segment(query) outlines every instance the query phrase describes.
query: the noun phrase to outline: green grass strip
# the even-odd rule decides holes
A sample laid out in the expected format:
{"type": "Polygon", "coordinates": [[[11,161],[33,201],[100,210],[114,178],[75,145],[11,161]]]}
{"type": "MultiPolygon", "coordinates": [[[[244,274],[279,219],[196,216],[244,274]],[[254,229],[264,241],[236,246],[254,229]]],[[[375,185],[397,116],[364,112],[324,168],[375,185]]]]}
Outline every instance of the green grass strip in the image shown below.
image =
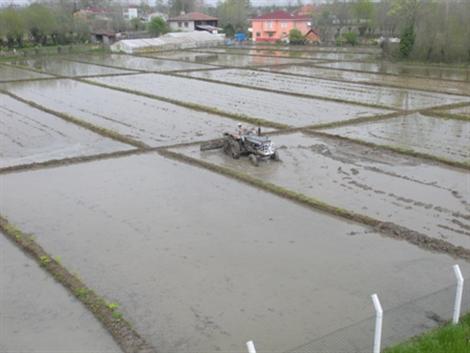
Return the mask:
{"type": "Polygon", "coordinates": [[[454,167],[470,170],[470,163],[451,160],[441,157],[424,153],[409,149],[394,146],[377,144],[361,140],[325,132],[316,130],[310,130],[306,129],[302,131],[306,133],[319,136],[333,138],[373,148],[381,148],[381,149],[404,155],[439,163],[454,167]]]}
{"type": "Polygon", "coordinates": [[[34,52],[36,48],[29,48],[17,49],[16,55],[6,56],[0,56],[0,62],[5,62],[5,61],[34,59],[40,57],[62,57],[65,55],[70,55],[94,53],[103,53],[107,51],[103,46],[95,44],[80,44],[76,45],[59,46],[62,48],[62,52],[60,54],[57,50],[58,46],[51,46],[43,47],[39,48],[39,53],[34,52]]]}
{"type": "MultiPolygon", "coordinates": [[[[338,98],[327,97],[323,96],[291,92],[274,89],[266,88],[258,86],[236,83],[220,80],[211,79],[200,77],[185,75],[179,75],[168,72],[167,75],[180,77],[190,79],[212,83],[221,84],[242,88],[279,94],[286,95],[303,98],[314,99],[328,101],[332,101],[338,103],[343,103],[353,105],[390,110],[395,110],[395,109],[385,105],[368,103],[362,103],[355,101],[346,100],[338,98]]],[[[244,70],[251,69],[245,67],[244,70]]]]}
{"type": "Polygon", "coordinates": [[[122,88],[84,79],[78,79],[78,81],[89,84],[92,84],[101,87],[144,97],[162,101],[194,110],[208,113],[229,118],[234,120],[241,121],[257,126],[271,127],[277,129],[286,129],[290,127],[289,125],[274,122],[244,115],[230,113],[216,108],[182,101],[146,93],[142,92],[137,92],[130,89],[122,88]]]}
{"type": "Polygon", "coordinates": [[[55,77],[43,77],[41,78],[29,78],[25,79],[9,80],[0,80],[0,83],[10,84],[13,83],[29,82],[44,81],[56,80],[59,78],[55,77]]]}
{"type": "Polygon", "coordinates": [[[33,72],[41,74],[46,75],[52,76],[57,79],[58,78],[69,78],[66,76],[64,76],[42,70],[36,69],[26,65],[17,64],[7,63],[3,63],[3,65],[19,69],[33,72]]]}
{"type": "Polygon", "coordinates": [[[445,119],[450,120],[459,120],[463,121],[470,122],[470,116],[458,114],[454,114],[446,112],[434,110],[435,111],[426,111],[422,113],[424,116],[428,116],[432,117],[445,119]]]}
{"type": "Polygon", "coordinates": [[[336,47],[318,47],[306,46],[290,47],[271,45],[266,45],[266,47],[261,47],[258,43],[257,46],[252,48],[248,47],[249,46],[237,47],[238,46],[230,47],[231,46],[222,47],[222,49],[235,50],[251,50],[274,51],[288,52],[313,53],[324,53],[347,54],[368,54],[372,56],[375,55],[381,55],[382,51],[379,47],[365,47],[347,48],[351,50],[346,51],[342,50],[337,51],[336,47]],[[369,49],[367,48],[377,49],[376,53],[366,50],[361,50],[364,49],[369,49]]]}
{"type": "MultiPolygon", "coordinates": [[[[349,72],[364,73],[371,73],[379,75],[399,77],[418,78],[424,78],[431,79],[443,82],[457,82],[464,83],[467,82],[463,80],[447,79],[432,77],[421,75],[398,74],[382,72],[378,72],[370,71],[355,69],[335,68],[327,66],[322,66],[322,64],[312,64],[308,66],[310,66],[319,68],[323,69],[343,71],[349,72]]],[[[352,60],[348,60],[346,61],[339,61],[342,62],[356,62],[352,60]]]]}
{"type": "Polygon", "coordinates": [[[90,162],[99,160],[119,158],[143,153],[150,151],[155,149],[129,149],[131,150],[119,151],[115,152],[98,154],[86,156],[81,156],[59,159],[55,159],[49,160],[42,162],[36,162],[11,166],[7,167],[0,168],[0,174],[6,174],[24,171],[34,170],[76,164],[90,162]]]}
{"type": "Polygon", "coordinates": [[[435,106],[419,110],[416,110],[422,113],[437,111],[455,109],[470,106],[470,101],[466,101],[448,104],[441,105],[439,106],[435,106]]]}
{"type": "Polygon", "coordinates": [[[241,172],[187,156],[170,150],[163,149],[158,151],[162,156],[204,168],[211,171],[224,175],[287,199],[320,211],[371,227],[385,236],[395,239],[404,240],[423,249],[430,251],[447,254],[453,257],[465,260],[470,262],[470,250],[460,246],[456,246],[444,240],[430,237],[426,235],[406,228],[390,222],[384,222],[365,215],[360,214],[334,206],[301,193],[296,192],[241,172]]]}
{"type": "Polygon", "coordinates": [[[450,323],[413,338],[403,343],[388,348],[384,350],[384,353],[466,353],[470,352],[470,314],[462,316],[458,325],[454,325],[450,323]]]}
{"type": "MultiPolygon", "coordinates": [[[[291,72],[280,70],[272,70],[268,68],[258,68],[252,70],[263,72],[275,73],[280,74],[296,77],[315,79],[337,82],[342,83],[359,84],[374,87],[392,88],[405,89],[411,89],[415,91],[419,91],[431,93],[454,95],[465,96],[469,97],[470,93],[462,93],[448,92],[437,89],[429,88],[423,88],[411,87],[405,83],[404,84],[394,83],[388,83],[374,82],[363,80],[357,81],[331,77],[326,77],[318,75],[312,74],[303,74],[291,72]]],[[[293,64],[292,66],[310,67],[309,65],[301,64],[293,64]]],[[[415,79],[430,80],[434,80],[431,78],[415,77],[415,79]]],[[[370,72],[363,72],[364,74],[375,75],[378,73],[370,72]]],[[[314,67],[318,69],[320,67],[314,67]]],[[[328,67],[323,69],[329,69],[328,67]]]]}
{"type": "Polygon", "coordinates": [[[72,123],[108,138],[139,148],[148,148],[149,146],[142,142],[128,137],[120,134],[112,130],[97,126],[67,114],[50,109],[43,106],[32,101],[27,100],[17,95],[5,90],[0,90],[0,92],[13,98],[32,107],[40,110],[52,115],[54,115],[68,122],[72,123]]]}
{"type": "Polygon", "coordinates": [[[14,243],[26,253],[30,255],[37,263],[60,283],[73,295],[88,308],[110,333],[121,348],[126,353],[156,353],[156,350],[145,341],[132,327],[130,323],[123,318],[121,313],[117,309],[116,305],[110,305],[106,300],[91,289],[79,278],[62,265],[57,259],[48,253],[35,241],[33,236],[25,234],[13,225],[5,218],[0,215],[0,230],[14,243]]]}
{"type": "Polygon", "coordinates": [[[91,62],[84,60],[72,58],[63,58],[63,60],[68,61],[74,63],[78,63],[82,64],[91,65],[118,70],[125,71],[130,71],[136,73],[146,73],[151,72],[153,71],[138,69],[133,69],[114,65],[104,64],[99,63],[91,62]]]}
{"type": "Polygon", "coordinates": [[[348,125],[352,125],[369,122],[373,122],[407,115],[412,113],[405,111],[398,111],[387,114],[382,114],[365,117],[355,118],[328,123],[314,124],[303,128],[306,129],[321,129],[334,128],[343,126],[348,125]]]}
{"type": "MultiPolygon", "coordinates": [[[[191,52],[208,54],[233,55],[240,56],[257,57],[261,57],[281,59],[285,59],[302,60],[305,62],[313,62],[318,63],[319,60],[324,60],[326,59],[321,59],[309,57],[303,57],[301,56],[304,52],[299,51],[295,51],[299,56],[290,56],[286,55],[280,56],[265,54],[261,54],[239,53],[234,53],[220,52],[201,49],[192,49],[191,52]]],[[[286,54],[289,54],[289,51],[285,51],[286,54]]],[[[296,65],[296,62],[291,63],[296,65]]],[[[255,50],[257,49],[252,49],[255,50]]]]}

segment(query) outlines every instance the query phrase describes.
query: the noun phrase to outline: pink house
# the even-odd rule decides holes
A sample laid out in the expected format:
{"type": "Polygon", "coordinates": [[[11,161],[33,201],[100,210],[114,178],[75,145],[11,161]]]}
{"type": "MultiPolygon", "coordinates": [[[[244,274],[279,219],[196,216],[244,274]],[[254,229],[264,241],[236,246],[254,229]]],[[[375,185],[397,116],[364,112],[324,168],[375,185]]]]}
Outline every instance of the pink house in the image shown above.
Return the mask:
{"type": "Polygon", "coordinates": [[[253,41],[258,42],[275,42],[288,37],[290,30],[297,28],[303,35],[307,34],[310,29],[311,19],[309,16],[292,14],[285,11],[275,11],[257,17],[251,20],[252,22],[252,33],[253,41]]]}

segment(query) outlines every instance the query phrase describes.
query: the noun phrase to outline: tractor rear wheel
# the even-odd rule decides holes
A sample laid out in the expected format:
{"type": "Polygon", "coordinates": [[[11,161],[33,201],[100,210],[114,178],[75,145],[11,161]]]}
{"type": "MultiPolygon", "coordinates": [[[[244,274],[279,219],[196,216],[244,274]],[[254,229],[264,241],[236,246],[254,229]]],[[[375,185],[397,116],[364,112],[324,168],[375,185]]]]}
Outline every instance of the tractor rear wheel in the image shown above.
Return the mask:
{"type": "Polygon", "coordinates": [[[237,159],[239,158],[241,154],[241,150],[239,142],[232,138],[230,140],[230,150],[232,158],[237,159]]]}
{"type": "Polygon", "coordinates": [[[231,147],[230,140],[227,138],[225,138],[224,141],[223,150],[225,154],[230,155],[231,155],[231,147]]]}
{"type": "Polygon", "coordinates": [[[280,158],[278,153],[276,150],[272,156],[271,154],[271,159],[275,161],[280,161],[280,158]]]}
{"type": "Polygon", "coordinates": [[[254,166],[259,166],[259,161],[258,157],[254,154],[250,154],[249,157],[249,158],[251,162],[254,166]]]}

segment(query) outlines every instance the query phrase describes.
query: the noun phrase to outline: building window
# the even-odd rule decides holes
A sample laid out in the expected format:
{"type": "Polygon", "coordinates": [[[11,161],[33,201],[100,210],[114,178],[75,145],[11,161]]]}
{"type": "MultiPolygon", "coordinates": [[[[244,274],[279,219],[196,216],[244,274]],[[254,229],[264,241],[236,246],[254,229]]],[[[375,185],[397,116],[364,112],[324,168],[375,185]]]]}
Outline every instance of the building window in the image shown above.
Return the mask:
{"type": "Polygon", "coordinates": [[[188,27],[188,22],[184,22],[184,27],[188,28],[186,27],[188,27]]]}
{"type": "Polygon", "coordinates": [[[260,37],[261,36],[260,32],[256,32],[256,37],[260,37]]]}
{"type": "Polygon", "coordinates": [[[273,22],[271,21],[267,21],[266,24],[266,28],[269,29],[273,29],[273,22]]]}
{"type": "Polygon", "coordinates": [[[178,27],[182,27],[182,22],[178,22],[178,27]]]}
{"type": "Polygon", "coordinates": [[[268,35],[269,37],[273,37],[273,32],[269,32],[268,35]]]}
{"type": "Polygon", "coordinates": [[[288,24],[288,23],[284,21],[282,22],[281,23],[281,27],[282,29],[286,29],[288,24]]]}

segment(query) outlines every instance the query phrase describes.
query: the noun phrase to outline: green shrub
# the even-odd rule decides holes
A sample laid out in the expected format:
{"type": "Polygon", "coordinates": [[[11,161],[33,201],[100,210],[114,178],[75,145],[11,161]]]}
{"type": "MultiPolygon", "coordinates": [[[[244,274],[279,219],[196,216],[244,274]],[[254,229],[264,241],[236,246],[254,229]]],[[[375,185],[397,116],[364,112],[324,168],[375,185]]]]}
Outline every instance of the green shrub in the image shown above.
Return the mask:
{"type": "Polygon", "coordinates": [[[305,44],[305,38],[302,34],[298,29],[292,29],[289,33],[289,43],[292,44],[305,44]]]}
{"type": "Polygon", "coordinates": [[[358,44],[358,36],[356,32],[355,32],[350,31],[343,34],[344,41],[348,44],[354,46],[358,44]]]}
{"type": "Polygon", "coordinates": [[[164,19],[161,17],[154,17],[150,22],[148,25],[147,30],[152,34],[156,36],[158,36],[164,34],[168,32],[168,28],[166,23],[164,19]]]}
{"type": "Polygon", "coordinates": [[[235,29],[233,25],[231,24],[227,24],[223,27],[223,31],[226,36],[230,38],[234,36],[235,32],[235,29]]]}
{"type": "Polygon", "coordinates": [[[400,56],[403,58],[408,58],[412,52],[415,41],[415,36],[414,27],[412,26],[408,26],[402,31],[400,39],[400,56]]]}

